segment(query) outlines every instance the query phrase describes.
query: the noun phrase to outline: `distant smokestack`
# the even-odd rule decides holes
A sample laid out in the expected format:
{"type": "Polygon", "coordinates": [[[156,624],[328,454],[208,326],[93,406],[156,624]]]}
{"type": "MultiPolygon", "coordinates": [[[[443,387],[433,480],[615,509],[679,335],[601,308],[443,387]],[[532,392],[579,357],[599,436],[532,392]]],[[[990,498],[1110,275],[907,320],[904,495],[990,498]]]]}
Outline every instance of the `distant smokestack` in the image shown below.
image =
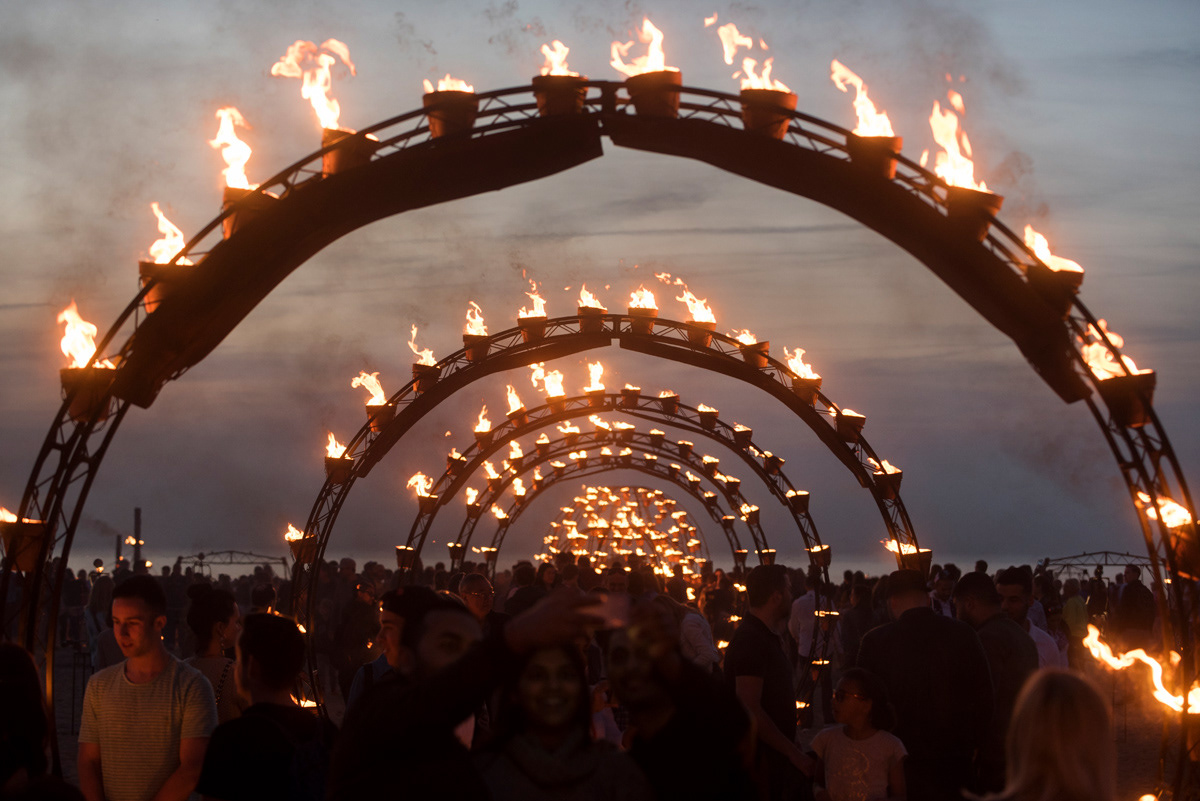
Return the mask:
{"type": "Polygon", "coordinates": [[[140,507],[135,507],[134,514],[134,553],[133,560],[135,567],[142,565],[141,546],[142,541],[141,534],[141,511],[140,507]]]}

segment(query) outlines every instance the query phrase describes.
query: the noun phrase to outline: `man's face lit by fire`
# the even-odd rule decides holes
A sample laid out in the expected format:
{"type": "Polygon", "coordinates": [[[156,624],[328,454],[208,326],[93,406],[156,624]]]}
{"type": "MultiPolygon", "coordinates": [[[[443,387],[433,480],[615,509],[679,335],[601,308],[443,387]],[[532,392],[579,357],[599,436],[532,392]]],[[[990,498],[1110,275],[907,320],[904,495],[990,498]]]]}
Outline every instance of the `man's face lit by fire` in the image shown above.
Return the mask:
{"type": "Polygon", "coordinates": [[[380,616],[380,629],[377,637],[377,641],[383,649],[388,664],[393,670],[401,668],[401,638],[404,622],[403,618],[393,612],[381,609],[380,616]]]}
{"type": "Polygon", "coordinates": [[[166,624],[166,615],[155,616],[150,607],[139,598],[119,598],[112,601],[113,631],[120,649],[127,659],[145,655],[154,651],[161,643],[162,631],[166,624]]]}

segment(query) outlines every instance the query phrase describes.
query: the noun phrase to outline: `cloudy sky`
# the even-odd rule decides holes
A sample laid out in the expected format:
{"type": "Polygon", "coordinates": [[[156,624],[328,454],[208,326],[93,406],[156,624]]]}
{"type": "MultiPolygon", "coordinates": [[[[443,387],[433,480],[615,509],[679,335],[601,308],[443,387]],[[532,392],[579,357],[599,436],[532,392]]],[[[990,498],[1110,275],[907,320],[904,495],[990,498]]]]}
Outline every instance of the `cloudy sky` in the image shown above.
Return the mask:
{"type": "MultiPolygon", "coordinates": [[[[1188,474],[1200,467],[1198,279],[1200,172],[1195,146],[1200,110],[1200,6],[1190,2],[772,2],[727,4],[446,0],[437,4],[374,2],[93,2],[46,0],[0,8],[0,150],[6,158],[0,176],[0,367],[4,375],[0,504],[15,507],[59,401],[57,312],[74,297],[84,317],[106,328],[137,290],[136,263],[157,235],[149,204],[157,200],[189,237],[219,212],[223,163],[210,146],[219,106],[237,105],[250,124],[250,179],[259,181],[318,147],[320,130],[295,81],[269,77],[269,68],[296,39],[341,39],[350,49],[358,73],[334,72],[343,125],[358,129],[419,106],[422,80],[450,72],[485,90],[525,84],[541,64],[539,45],[556,37],[571,47],[570,64],[593,78],[619,78],[608,64],[609,42],[626,39],[645,13],[665,32],[668,63],[683,70],[685,85],[737,91],[705,16],[714,12],[772,48],[775,75],[799,95],[799,110],[852,128],[851,102],[827,78],[834,57],[862,75],[914,158],[933,145],[926,120],[950,73],[965,99],[978,176],[1007,198],[1001,218],[1014,230],[1033,222],[1057,251],[1086,267],[1083,301],[1126,339],[1128,355],[1159,372],[1156,406],[1188,474]]],[[[325,430],[347,439],[361,426],[363,393],[348,384],[361,368],[379,372],[389,394],[408,378],[407,330],[415,322],[439,358],[456,349],[467,302],[479,301],[494,332],[508,326],[525,299],[521,270],[543,283],[551,315],[569,313],[582,280],[613,309],[656,270],[679,274],[712,303],[722,328],[749,327],[774,346],[805,347],[832,400],[868,415],[867,435],[877,451],[905,470],[904,498],[920,539],[940,559],[1028,560],[1102,549],[1141,551],[1140,533],[1113,460],[1084,406],[1066,406],[1032,373],[1015,348],[913,258],[834,211],[698,164],[616,148],[605,142],[606,157],[546,180],[377,222],[330,246],[283,282],[208,359],[165,390],[150,410],[132,409],[92,491],[71,561],[111,556],[113,534],[131,529],[134,506],[142,506],[150,559],[231,548],[282,555],[281,530],[306,518],[321,483],[325,430]]],[[[869,496],[783,407],[719,377],[612,351],[602,354],[610,384],[674,389],[752,427],[765,446],[787,458],[791,479],[812,491],[814,520],[842,566],[880,566],[882,525],[869,496]]],[[[504,376],[470,386],[423,422],[354,493],[342,516],[330,554],[386,559],[408,530],[416,506],[402,484],[417,469],[438,470],[450,445],[465,442],[481,403],[503,409],[504,376]]],[[[549,492],[513,532],[511,557],[525,556],[558,504],[549,492]]],[[[783,561],[797,562],[798,537],[747,481],[783,561]]],[[[561,363],[570,390],[587,383],[583,358],[561,363]]],[[[434,555],[460,520],[446,513],[434,555]]],[[[685,313],[659,292],[664,317],[685,313]]]]}

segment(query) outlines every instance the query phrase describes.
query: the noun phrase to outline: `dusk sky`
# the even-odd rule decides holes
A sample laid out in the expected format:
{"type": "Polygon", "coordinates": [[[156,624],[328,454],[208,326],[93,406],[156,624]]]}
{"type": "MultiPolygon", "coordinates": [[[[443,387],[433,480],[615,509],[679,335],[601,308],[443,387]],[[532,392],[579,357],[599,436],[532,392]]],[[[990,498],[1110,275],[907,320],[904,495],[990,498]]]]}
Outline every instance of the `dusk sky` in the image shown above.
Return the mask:
{"type": "MultiPolygon", "coordinates": [[[[223,161],[210,146],[219,106],[235,105],[249,121],[250,181],[261,181],[320,146],[320,128],[296,81],[270,77],[270,68],[296,39],[345,41],[358,73],[333,72],[344,127],[361,128],[420,106],[423,80],[450,73],[482,91],[526,84],[541,66],[540,44],[558,38],[570,47],[569,65],[595,79],[620,79],[608,63],[610,41],[627,41],[646,13],[664,33],[667,63],[682,69],[684,85],[737,93],[706,15],[714,14],[770,46],[775,75],[799,95],[798,110],[853,128],[852,100],[828,79],[833,57],[863,77],[913,159],[934,146],[927,119],[950,86],[963,94],[977,177],[1006,198],[1000,217],[1014,231],[1034,223],[1058,254],[1085,267],[1082,301],[1126,339],[1126,354],[1159,373],[1155,407],[1193,484],[1200,473],[1200,315],[1200,157],[1200,5],[1193,2],[781,2],[727,4],[444,0],[436,4],[372,2],[89,2],[46,0],[0,8],[0,154],[2,442],[0,504],[15,509],[60,398],[57,312],[75,298],[82,315],[105,331],[137,290],[137,263],[157,236],[152,200],[190,237],[220,212],[223,161]]],[[[1085,406],[1063,404],[1008,341],[913,257],[838,212],[695,162],[617,148],[605,139],[605,157],[540,181],[379,221],[334,243],[284,281],[207,360],[166,388],[151,409],[131,409],[95,483],[71,557],[75,568],[112,555],[113,533],[131,531],[134,506],[142,507],[148,556],[161,566],[179,555],[233,548],[282,556],[285,524],[303,525],[321,484],[325,431],[347,441],[362,424],[364,392],[349,385],[359,370],[377,371],[389,395],[410,378],[409,326],[439,359],[458,348],[467,301],[478,301],[493,333],[509,327],[526,299],[522,270],[543,285],[550,316],[572,313],[581,281],[618,311],[641,282],[656,292],[664,318],[687,319],[654,272],[677,274],[713,306],[721,331],[749,327],[780,356],[783,346],[805,348],[832,401],[868,415],[866,435],[877,451],[905,471],[902,494],[921,543],[943,560],[1027,561],[1103,549],[1144,553],[1141,533],[1114,460],[1085,406]]],[[[834,568],[882,566],[884,528],[870,495],[784,406],[729,379],[613,349],[557,363],[572,394],[587,384],[586,357],[604,361],[606,385],[678,390],[686,403],[717,406],[723,420],[751,425],[760,444],[785,457],[791,480],[812,492],[812,514],[821,537],[835,548],[834,568]]],[[[450,446],[465,446],[482,402],[501,418],[506,380],[533,406],[537,396],[523,371],[476,382],[423,421],[351,495],[327,555],[390,561],[417,508],[403,482],[417,470],[440,471],[450,446]]],[[[731,453],[711,450],[764,510],[764,526],[783,563],[800,563],[800,537],[731,453]]],[[[543,496],[514,529],[500,563],[528,557],[570,485],[543,496]]],[[[443,516],[426,558],[445,559],[444,538],[462,522],[456,503],[443,516]]],[[[729,563],[710,524],[705,533],[719,563],[729,563]]]]}

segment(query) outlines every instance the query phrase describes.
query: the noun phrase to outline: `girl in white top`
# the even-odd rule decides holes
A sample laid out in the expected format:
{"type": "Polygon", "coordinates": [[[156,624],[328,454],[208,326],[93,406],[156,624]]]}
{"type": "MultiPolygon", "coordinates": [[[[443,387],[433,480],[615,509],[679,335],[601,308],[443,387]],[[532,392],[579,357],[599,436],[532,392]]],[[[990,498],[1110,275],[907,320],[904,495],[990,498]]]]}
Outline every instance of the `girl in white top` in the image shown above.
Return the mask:
{"type": "Polygon", "coordinates": [[[906,798],[903,764],[906,750],[902,742],[888,731],[894,720],[894,713],[887,700],[885,687],[875,675],[859,668],[846,671],[833,694],[833,714],[838,723],[817,733],[810,746],[819,759],[818,783],[824,786],[816,793],[816,801],[892,801],[906,798]]]}

